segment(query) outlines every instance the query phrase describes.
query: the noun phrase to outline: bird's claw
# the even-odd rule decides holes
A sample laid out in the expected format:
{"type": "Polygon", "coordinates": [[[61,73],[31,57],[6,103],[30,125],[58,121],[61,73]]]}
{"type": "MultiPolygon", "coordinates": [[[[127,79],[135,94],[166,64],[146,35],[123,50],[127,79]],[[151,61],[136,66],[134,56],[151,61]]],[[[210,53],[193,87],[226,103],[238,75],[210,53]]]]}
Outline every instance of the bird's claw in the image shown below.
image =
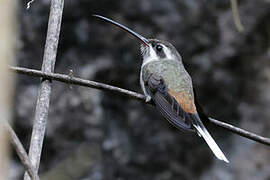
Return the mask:
{"type": "Polygon", "coordinates": [[[145,101],[147,103],[149,103],[151,100],[151,96],[147,95],[145,101]]]}

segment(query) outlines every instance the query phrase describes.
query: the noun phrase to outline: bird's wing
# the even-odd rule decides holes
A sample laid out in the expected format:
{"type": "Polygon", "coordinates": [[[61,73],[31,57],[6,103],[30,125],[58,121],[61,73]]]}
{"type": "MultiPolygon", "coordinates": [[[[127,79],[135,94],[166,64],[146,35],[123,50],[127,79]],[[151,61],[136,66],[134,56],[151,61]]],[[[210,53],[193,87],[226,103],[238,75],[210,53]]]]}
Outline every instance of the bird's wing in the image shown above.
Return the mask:
{"type": "Polygon", "coordinates": [[[167,86],[164,81],[160,76],[153,74],[152,74],[146,83],[146,88],[148,92],[152,98],[154,102],[156,107],[167,120],[173,125],[179,129],[182,130],[195,132],[195,130],[192,125],[192,119],[191,114],[186,110],[190,110],[191,106],[187,105],[185,105],[182,99],[167,88],[167,86]]]}

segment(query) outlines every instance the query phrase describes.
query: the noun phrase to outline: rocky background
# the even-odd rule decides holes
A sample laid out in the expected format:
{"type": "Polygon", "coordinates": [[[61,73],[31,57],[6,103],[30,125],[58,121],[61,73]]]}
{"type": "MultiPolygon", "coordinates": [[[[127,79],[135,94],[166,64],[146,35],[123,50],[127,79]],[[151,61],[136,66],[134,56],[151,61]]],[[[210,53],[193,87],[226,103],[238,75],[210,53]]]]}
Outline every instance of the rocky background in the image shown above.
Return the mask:
{"type": "MultiPolygon", "coordinates": [[[[141,59],[139,52],[139,44],[134,38],[120,30],[91,16],[91,14],[100,14],[111,18],[127,26],[146,37],[168,40],[177,48],[182,55],[187,69],[191,75],[201,103],[208,115],[270,138],[270,20],[270,0],[241,0],[239,6],[240,16],[245,28],[244,33],[239,33],[234,26],[229,0],[128,0],[66,0],[55,71],[59,73],[67,74],[73,69],[74,76],[106,83],[134,91],[141,92],[139,84],[139,74],[141,59]]],[[[207,127],[231,162],[226,164],[216,159],[202,139],[196,136],[180,132],[163,119],[150,105],[116,94],[54,82],[47,129],[41,161],[40,176],[43,180],[67,180],[72,179],[95,180],[164,180],[186,179],[243,180],[270,180],[270,148],[266,146],[238,136],[213,125],[207,127]]],[[[27,12],[25,0],[20,3],[18,12],[20,37],[18,44],[18,66],[39,69],[42,63],[43,50],[45,42],[50,0],[36,0],[27,12]]],[[[17,81],[14,115],[14,127],[25,147],[29,145],[37,95],[40,81],[36,78],[19,75],[17,81]]],[[[15,154],[14,154],[10,172],[10,179],[21,179],[24,170],[15,154]]]]}

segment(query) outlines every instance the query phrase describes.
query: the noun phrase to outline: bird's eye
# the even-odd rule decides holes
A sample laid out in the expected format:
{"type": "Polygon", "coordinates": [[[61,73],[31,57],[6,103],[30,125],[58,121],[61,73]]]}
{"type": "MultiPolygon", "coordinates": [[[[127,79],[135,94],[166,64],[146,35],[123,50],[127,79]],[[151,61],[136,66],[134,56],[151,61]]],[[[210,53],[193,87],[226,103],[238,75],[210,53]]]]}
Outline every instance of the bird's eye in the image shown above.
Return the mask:
{"type": "Polygon", "coordinates": [[[163,47],[161,45],[158,45],[157,44],[156,49],[158,52],[162,51],[163,47]]]}

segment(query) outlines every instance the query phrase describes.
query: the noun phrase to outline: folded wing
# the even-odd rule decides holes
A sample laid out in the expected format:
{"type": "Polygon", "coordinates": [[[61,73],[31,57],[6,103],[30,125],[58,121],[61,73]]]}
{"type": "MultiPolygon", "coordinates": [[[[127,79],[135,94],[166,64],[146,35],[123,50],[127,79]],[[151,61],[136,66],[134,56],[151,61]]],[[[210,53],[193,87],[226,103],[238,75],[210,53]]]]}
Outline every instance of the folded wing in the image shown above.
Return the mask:
{"type": "Polygon", "coordinates": [[[146,88],[148,92],[152,98],[156,106],[156,107],[165,118],[167,120],[173,125],[179,129],[182,130],[195,132],[195,130],[192,125],[192,118],[190,114],[191,113],[186,112],[184,108],[180,105],[179,104],[174,96],[170,94],[170,92],[167,87],[162,78],[157,75],[152,74],[149,78],[149,79],[146,84],[146,88]]]}

